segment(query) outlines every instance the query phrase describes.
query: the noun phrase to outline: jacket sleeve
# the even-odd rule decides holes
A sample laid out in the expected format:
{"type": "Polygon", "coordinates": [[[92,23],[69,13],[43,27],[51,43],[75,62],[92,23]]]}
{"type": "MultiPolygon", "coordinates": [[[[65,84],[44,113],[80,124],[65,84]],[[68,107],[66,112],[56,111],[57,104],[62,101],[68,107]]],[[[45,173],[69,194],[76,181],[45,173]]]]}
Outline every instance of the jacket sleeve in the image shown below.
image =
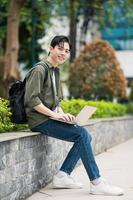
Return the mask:
{"type": "Polygon", "coordinates": [[[40,104],[41,102],[42,104],[41,98],[40,100],[40,95],[43,85],[45,75],[45,71],[43,70],[44,71],[34,69],[29,75],[28,77],[27,75],[26,81],[25,96],[24,100],[25,98],[25,106],[27,106],[31,108],[32,108],[40,104]]]}

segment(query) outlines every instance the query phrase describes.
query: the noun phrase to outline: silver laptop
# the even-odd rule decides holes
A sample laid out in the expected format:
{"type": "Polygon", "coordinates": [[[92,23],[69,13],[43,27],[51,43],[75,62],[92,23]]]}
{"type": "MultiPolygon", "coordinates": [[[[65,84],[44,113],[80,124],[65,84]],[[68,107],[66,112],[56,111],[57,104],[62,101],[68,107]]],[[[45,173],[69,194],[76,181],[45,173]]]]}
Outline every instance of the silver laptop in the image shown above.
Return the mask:
{"type": "Polygon", "coordinates": [[[90,106],[84,106],[83,108],[78,114],[75,118],[75,120],[70,122],[67,122],[63,120],[59,119],[51,118],[51,119],[59,121],[70,124],[76,124],[81,126],[86,125],[86,124],[91,116],[94,114],[97,109],[96,107],[90,106]]]}

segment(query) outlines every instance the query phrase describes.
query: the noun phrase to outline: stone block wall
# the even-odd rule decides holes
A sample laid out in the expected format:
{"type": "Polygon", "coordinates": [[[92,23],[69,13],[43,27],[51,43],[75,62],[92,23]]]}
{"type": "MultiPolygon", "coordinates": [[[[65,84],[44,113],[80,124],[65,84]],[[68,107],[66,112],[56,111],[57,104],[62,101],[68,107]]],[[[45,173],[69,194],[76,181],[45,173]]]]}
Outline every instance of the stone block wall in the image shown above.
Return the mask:
{"type": "MultiPolygon", "coordinates": [[[[16,200],[25,199],[32,194],[49,183],[51,180],[53,175],[57,170],[60,166],[72,145],[72,143],[65,142],[60,140],[41,135],[40,133],[22,132],[16,133],[8,133],[0,134],[0,200],[16,200]]],[[[92,144],[95,154],[100,153],[115,145],[125,141],[133,137],[133,117],[119,117],[121,118],[99,119],[95,120],[91,120],[85,127],[90,131],[93,139],[92,144]]]]}

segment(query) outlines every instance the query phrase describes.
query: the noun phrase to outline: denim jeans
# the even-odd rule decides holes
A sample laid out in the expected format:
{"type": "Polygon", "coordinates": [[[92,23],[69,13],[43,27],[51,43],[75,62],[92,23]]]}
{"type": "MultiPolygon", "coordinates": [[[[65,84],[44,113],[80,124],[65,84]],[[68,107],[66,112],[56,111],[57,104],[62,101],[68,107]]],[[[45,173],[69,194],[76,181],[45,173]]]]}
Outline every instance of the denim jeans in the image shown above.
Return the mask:
{"type": "Polygon", "coordinates": [[[59,139],[66,141],[72,142],[74,143],[62,165],[60,169],[61,170],[69,174],[72,172],[78,160],[81,158],[82,161],[90,180],[91,181],[99,177],[100,177],[99,170],[97,165],[92,151],[91,142],[91,136],[86,129],[80,126],[76,125],[69,124],[50,119],[46,121],[35,127],[31,129],[34,132],[40,132],[45,135],[59,139]]]}

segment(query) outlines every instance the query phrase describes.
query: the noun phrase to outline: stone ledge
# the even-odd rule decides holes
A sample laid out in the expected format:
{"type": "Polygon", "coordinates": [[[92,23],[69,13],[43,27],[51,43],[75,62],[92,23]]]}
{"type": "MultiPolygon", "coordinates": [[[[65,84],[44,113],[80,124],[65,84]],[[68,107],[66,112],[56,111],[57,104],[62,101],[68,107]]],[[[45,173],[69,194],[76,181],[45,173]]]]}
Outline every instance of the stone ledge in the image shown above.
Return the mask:
{"type": "Polygon", "coordinates": [[[36,136],[34,135],[38,135],[41,133],[35,132],[26,131],[24,132],[9,132],[1,134],[0,135],[0,142],[8,141],[17,139],[27,137],[36,136]]]}
{"type": "Polygon", "coordinates": [[[119,121],[128,120],[133,120],[133,116],[131,115],[126,115],[128,116],[119,117],[105,118],[90,119],[89,120],[85,125],[86,126],[93,125],[103,122],[119,121]]]}
{"type": "MultiPolygon", "coordinates": [[[[51,181],[53,175],[58,169],[62,163],[73,143],[71,143],[45,136],[39,133],[35,133],[29,131],[25,132],[16,132],[0,134],[0,200],[17,200],[24,199],[46,185],[51,181]]],[[[123,117],[119,117],[103,119],[91,119],[85,127],[91,133],[92,137],[92,147],[95,154],[99,154],[108,149],[133,137],[133,116],[125,116],[123,117]]]]}
{"type": "MultiPolygon", "coordinates": [[[[33,136],[41,134],[38,132],[32,132],[29,130],[30,131],[16,132],[10,132],[4,133],[2,134],[1,132],[0,137],[0,142],[2,142],[10,140],[18,139],[20,138],[33,136]]],[[[118,121],[129,120],[133,120],[133,116],[131,116],[127,115],[129,116],[120,117],[104,118],[95,119],[91,119],[83,126],[87,126],[88,128],[88,126],[97,124],[103,122],[108,122],[106,123],[113,121],[118,121]]]]}

